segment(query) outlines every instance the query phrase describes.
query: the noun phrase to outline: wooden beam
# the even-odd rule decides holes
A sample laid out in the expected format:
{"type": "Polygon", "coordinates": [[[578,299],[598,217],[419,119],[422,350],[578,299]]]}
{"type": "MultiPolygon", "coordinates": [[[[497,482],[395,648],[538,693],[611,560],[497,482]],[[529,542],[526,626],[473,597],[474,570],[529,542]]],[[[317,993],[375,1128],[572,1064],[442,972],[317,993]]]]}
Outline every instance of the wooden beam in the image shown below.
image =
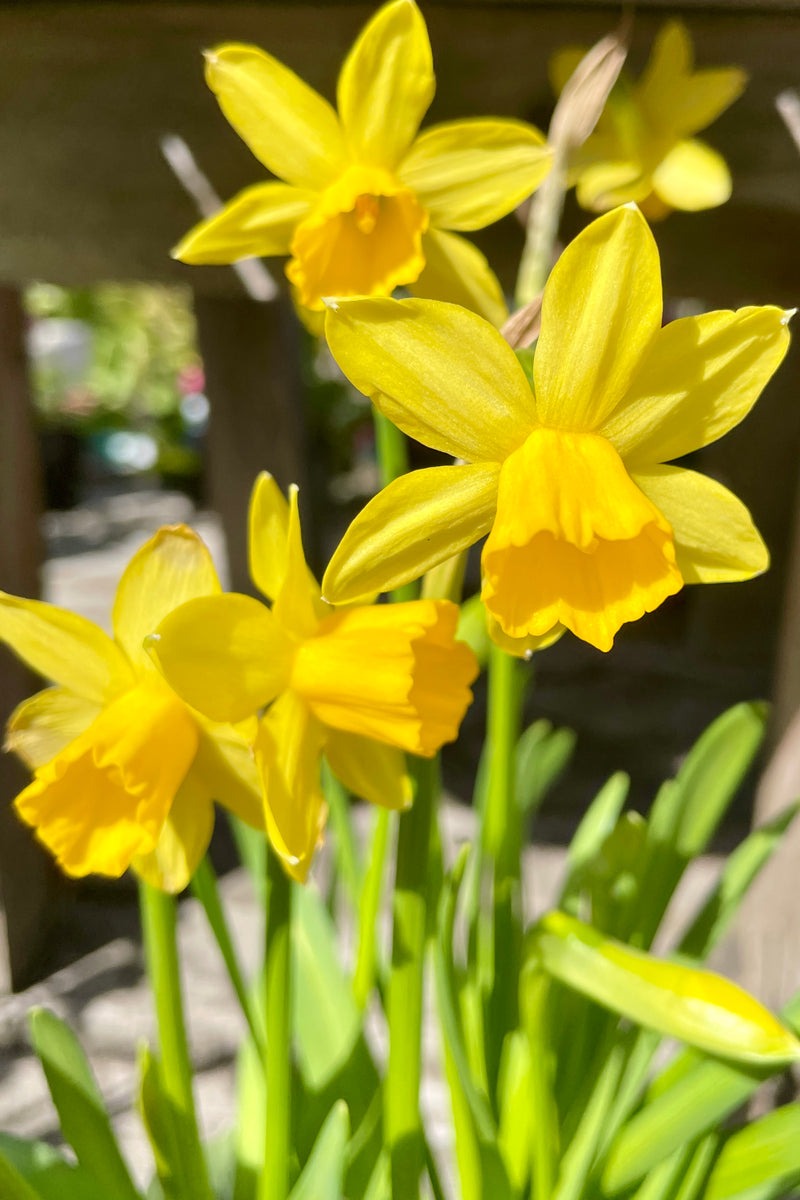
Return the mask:
{"type": "MultiPolygon", "coordinates": [[[[41,484],[38,448],[28,385],[24,336],[25,320],[20,292],[14,287],[0,286],[0,501],[0,586],[4,591],[31,597],[38,595],[41,548],[39,526],[41,507],[41,484]]],[[[0,993],[30,983],[52,922],[58,879],[52,863],[10,808],[11,799],[29,782],[27,772],[11,754],[0,755],[0,993]]],[[[14,707],[42,685],[3,648],[0,675],[0,722],[3,726],[14,707]]]]}

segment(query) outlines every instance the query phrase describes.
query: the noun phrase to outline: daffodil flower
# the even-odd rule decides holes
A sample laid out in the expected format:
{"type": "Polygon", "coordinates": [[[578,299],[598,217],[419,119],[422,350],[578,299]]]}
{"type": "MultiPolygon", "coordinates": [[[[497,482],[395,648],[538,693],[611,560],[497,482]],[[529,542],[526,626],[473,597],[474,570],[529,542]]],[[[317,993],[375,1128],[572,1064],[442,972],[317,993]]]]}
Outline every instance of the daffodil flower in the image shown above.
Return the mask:
{"type": "MultiPolygon", "coordinates": [[[[691,39],[685,26],[675,19],[662,26],[641,79],[636,84],[623,73],[614,88],[595,130],[577,153],[571,173],[580,206],[600,213],[628,201],[638,202],[648,217],[660,217],[673,209],[696,211],[715,207],[727,201],[731,193],[731,177],[723,157],[693,135],[708,126],[740,95],[748,79],[744,71],[735,67],[694,70],[691,39]]],[[[550,65],[553,84],[559,94],[583,55],[585,50],[569,46],[555,55],[550,65]]]]}
{"type": "Polygon", "coordinates": [[[420,300],[337,300],[325,318],[330,351],[348,378],[408,435],[465,463],[434,467],[397,479],[368,503],[344,535],[323,579],[323,595],[340,603],[407,582],[488,534],[482,557],[484,603],[504,634],[529,650],[564,626],[599,649],[608,650],[619,627],[654,609],[686,583],[740,580],[761,573],[769,556],[745,506],[720,484],[693,471],[666,464],[719,438],[746,415],[787,350],[789,314],[777,307],[753,307],[679,319],[663,327],[659,257],[649,226],[635,206],[625,206],[595,220],[564,250],[545,287],[531,385],[516,356],[494,327],[456,306],[420,300]]]}
{"type": "Polygon", "coordinates": [[[336,776],[358,796],[391,809],[406,809],[413,799],[402,751],[429,757],[454,738],[471,699],[469,686],[479,671],[472,651],[454,638],[460,610],[452,602],[428,600],[334,610],[325,602],[304,558],[295,487],[287,503],[270,474],[263,473],[255,483],[250,512],[250,572],[257,587],[272,602],[270,606],[243,594],[212,595],[192,600],[171,612],[148,641],[148,648],[171,686],[192,706],[214,721],[240,723],[267,707],[254,735],[254,753],[262,785],[268,835],[290,876],[303,881],[324,828],[326,808],[320,785],[320,761],[323,753],[336,776]]]}
{"type": "Polygon", "coordinates": [[[247,745],[231,726],[214,725],[190,710],[159,675],[143,648],[143,638],[171,608],[193,597],[218,593],[221,589],[208,550],[197,535],[184,525],[162,529],[133,556],[119,583],[113,609],[113,638],[87,619],[47,603],[0,594],[0,638],[33,670],[56,684],[19,705],[8,722],[6,746],[17,753],[35,773],[32,783],[15,799],[15,809],[70,876],[98,873],[116,878],[132,865],[140,876],[165,891],[183,890],[207,847],[213,827],[213,800],[219,800],[250,824],[263,829],[258,782],[247,745]]]}
{"type": "Polygon", "coordinates": [[[400,285],[419,295],[461,303],[501,325],[506,312],[500,284],[476,247],[453,231],[476,231],[504,216],[536,189],[551,167],[551,154],[538,130],[520,121],[481,118],[443,123],[416,134],[436,88],[425,20],[413,0],[392,0],[368,22],[346,58],[337,86],[338,116],[329,103],[280,62],[256,47],[229,43],[206,54],[206,78],[228,120],[265,167],[284,182],[265,182],[244,190],[216,215],[195,227],[174,250],[174,256],[188,263],[228,263],[247,256],[291,255],[286,271],[300,305],[320,313],[325,295],[388,295],[400,285]]]}

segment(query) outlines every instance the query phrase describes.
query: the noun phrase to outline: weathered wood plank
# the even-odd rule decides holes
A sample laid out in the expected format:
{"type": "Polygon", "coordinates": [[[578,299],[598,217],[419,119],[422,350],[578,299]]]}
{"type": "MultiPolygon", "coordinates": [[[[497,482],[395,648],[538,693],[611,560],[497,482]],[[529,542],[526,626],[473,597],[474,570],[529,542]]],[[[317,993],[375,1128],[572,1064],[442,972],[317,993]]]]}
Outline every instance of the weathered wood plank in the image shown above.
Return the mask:
{"type": "MultiPolygon", "coordinates": [[[[0,285],[0,514],[0,588],[15,594],[37,596],[40,546],[38,521],[41,508],[40,469],[26,371],[23,309],[18,289],[0,285]]],[[[52,923],[57,880],[50,861],[9,807],[12,799],[28,782],[27,773],[13,756],[4,753],[0,757],[0,993],[27,985],[52,923]]],[[[0,729],[19,701],[38,689],[39,682],[2,647],[0,667],[0,729]]]]}

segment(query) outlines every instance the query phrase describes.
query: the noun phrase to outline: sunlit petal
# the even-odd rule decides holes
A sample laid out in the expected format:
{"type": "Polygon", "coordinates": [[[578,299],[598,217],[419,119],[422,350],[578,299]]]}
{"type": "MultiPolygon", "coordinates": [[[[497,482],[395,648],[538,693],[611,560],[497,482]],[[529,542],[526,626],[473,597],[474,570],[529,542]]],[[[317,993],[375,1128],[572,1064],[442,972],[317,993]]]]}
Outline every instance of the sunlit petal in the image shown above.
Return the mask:
{"type": "Polygon", "coordinates": [[[551,274],[543,295],[541,326],[534,363],[534,382],[538,415],[544,425],[564,430],[589,431],[598,428],[625,395],[642,357],[661,324],[661,284],[658,252],[651,231],[638,209],[625,206],[593,221],[563,252],[551,274]]]}
{"type": "Polygon", "coordinates": [[[211,793],[202,774],[193,764],[177,792],[154,849],[147,853],[134,855],[131,865],[138,875],[152,886],[168,893],[177,894],[188,886],[209,845],[214,825],[214,807],[211,793]]]}
{"type": "Polygon", "coordinates": [[[9,718],[6,729],[5,749],[16,753],[33,771],[51,760],[90,725],[99,714],[102,708],[65,688],[57,687],[43,690],[19,704],[9,718]]]}
{"type": "Polygon", "coordinates": [[[264,830],[264,814],[260,783],[250,743],[255,736],[255,726],[248,741],[240,731],[242,727],[201,721],[199,743],[192,770],[204,780],[213,799],[253,828],[264,830]]]}
{"type": "Polygon", "coordinates": [[[331,729],[327,733],[325,755],[334,774],[355,796],[391,810],[403,810],[409,807],[413,798],[411,781],[407,773],[404,753],[400,750],[371,738],[331,729]]]}
{"type": "Polygon", "coordinates": [[[552,152],[541,133],[532,126],[510,119],[475,118],[435,125],[423,132],[411,148],[400,169],[400,177],[418,196],[429,213],[432,224],[448,229],[468,231],[482,228],[510,212],[537,188],[552,168],[552,152]]]}
{"type": "Polygon", "coordinates": [[[433,97],[435,86],[431,49],[423,17],[413,0],[395,0],[381,8],[365,26],[349,53],[340,74],[337,91],[338,108],[346,141],[354,159],[393,169],[410,145],[433,97]]]}
{"type": "Polygon", "coordinates": [[[0,592],[0,639],[35,672],[56,684],[62,685],[90,702],[103,704],[134,683],[134,676],[127,658],[111,638],[92,622],[85,618],[47,603],[16,597],[0,592]]]}
{"type": "Polygon", "coordinates": [[[190,230],[172,251],[172,257],[194,265],[232,263],[244,258],[287,254],[297,225],[307,216],[316,198],[316,194],[279,182],[268,182],[246,188],[219,211],[190,230]]]}
{"type": "Polygon", "coordinates": [[[502,466],[496,518],[483,552],[483,599],[489,612],[511,638],[549,635],[559,623],[602,651],[610,649],[619,626],[654,609],[682,587],[669,521],[631,480],[611,444],[597,435],[541,430],[533,433],[523,447],[502,466]]]}
{"type": "Polygon", "coordinates": [[[197,534],[185,525],[161,528],[133,557],[127,565],[118,585],[112,614],[115,637],[137,669],[153,666],[143,647],[144,638],[156,629],[164,617],[184,602],[197,597],[216,595],[221,589],[209,550],[197,534]]]}
{"type": "Polygon", "coordinates": [[[117,877],[125,871],[134,855],[150,852],[156,845],[176,793],[193,761],[198,739],[197,726],[185,706],[156,677],[132,689],[104,709],[94,722],[58,755],[36,771],[33,782],[16,798],[15,809],[23,820],[34,827],[38,838],[46,845],[66,873],[75,876],[97,873],[117,877]]]}
{"type": "Polygon", "coordinates": [[[286,571],[288,533],[289,529],[289,505],[272,475],[262,471],[257,478],[251,496],[249,511],[249,531],[248,544],[250,576],[257,587],[270,600],[274,599],[281,587],[286,571]]]}
{"type": "Polygon", "coordinates": [[[363,599],[418,578],[435,565],[475,542],[490,529],[495,514],[499,466],[490,463],[467,466],[438,467],[413,472],[394,481],[370,501],[350,525],[331,560],[323,580],[323,593],[330,602],[342,603],[363,599]]]}
{"type": "Polygon", "coordinates": [[[255,760],[262,783],[267,830],[271,843],[288,873],[299,882],[305,881],[316,848],[321,842],[327,811],[320,784],[320,762],[326,732],[299,696],[290,690],[277,700],[260,723],[254,747],[255,760]]]}
{"type": "Polygon", "coordinates": [[[657,466],[632,472],[633,480],[663,513],[672,526],[677,552],[677,564],[686,583],[728,582],[748,579],[765,571],[769,565],[769,553],[744,504],[719,483],[701,474],[672,466],[657,466]]]}
{"type": "Polygon", "coordinates": [[[147,641],[148,650],[169,684],[188,704],[214,721],[235,723],[254,714],[283,689],[291,667],[292,646],[267,607],[253,598],[238,593],[195,598],[171,612],[147,641]]]}
{"type": "Polygon", "coordinates": [[[306,563],[303,547],[298,502],[298,488],[292,485],[289,491],[289,521],[286,545],[285,571],[272,608],[272,615],[279,626],[293,637],[300,639],[314,635],[320,620],[329,612],[328,606],[322,602],[319,588],[306,563]]]}
{"type": "Polygon", "coordinates": [[[720,311],[675,320],[660,330],[644,357],[625,398],[602,429],[631,470],[640,465],[663,462],[678,458],[716,440],[744,419],[784,356],[789,345],[788,316],[778,307],[749,307],[734,312],[720,311]]]}
{"type": "Polygon", "coordinates": [[[536,652],[547,648],[559,640],[567,630],[562,624],[556,624],[550,631],[538,636],[528,635],[521,638],[511,637],[505,633],[497,621],[489,615],[488,620],[489,636],[496,645],[507,653],[517,657],[528,659],[536,652]]]}
{"type": "Polygon", "coordinates": [[[481,251],[469,241],[457,235],[430,228],[422,241],[425,267],[418,279],[409,285],[409,291],[421,298],[451,302],[475,312],[499,328],[507,320],[508,312],[501,285],[481,251]]]}
{"type": "Polygon", "coordinates": [[[320,720],[338,730],[365,735],[417,754],[429,756],[457,736],[459,726],[472,697],[468,687],[479,671],[473,654],[465,644],[454,641],[459,611],[457,606],[445,601],[422,600],[409,603],[350,608],[333,614],[322,623],[319,634],[298,648],[290,687],[302,696],[320,720]]]}
{"type": "Polygon", "coordinates": [[[655,192],[663,202],[673,208],[689,211],[698,211],[718,206],[726,202],[731,195],[732,185],[730,173],[724,159],[702,141],[695,139],[678,142],[653,172],[652,181],[655,192]]]}
{"type": "Polygon", "coordinates": [[[345,165],[346,154],[338,118],[331,105],[287,67],[257,47],[239,44],[226,44],[206,53],[206,81],[214,92],[227,119],[260,161],[275,175],[298,187],[319,190],[331,182],[345,165]]]}
{"type": "Polygon", "coordinates": [[[326,315],[326,336],[333,356],[355,387],[370,397],[375,406],[407,434],[433,448],[470,461],[501,461],[518,446],[538,421],[531,388],[511,348],[489,323],[460,307],[429,300],[338,300],[326,315]]]}

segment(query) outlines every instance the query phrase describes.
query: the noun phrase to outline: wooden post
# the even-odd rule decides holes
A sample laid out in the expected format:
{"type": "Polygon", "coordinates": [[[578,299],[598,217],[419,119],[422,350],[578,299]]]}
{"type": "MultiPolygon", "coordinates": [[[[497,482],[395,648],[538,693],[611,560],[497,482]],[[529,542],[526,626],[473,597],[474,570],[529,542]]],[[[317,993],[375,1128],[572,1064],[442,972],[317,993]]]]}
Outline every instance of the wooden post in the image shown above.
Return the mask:
{"type": "Polygon", "coordinates": [[[271,472],[283,490],[291,483],[305,484],[303,445],[302,391],[299,367],[299,329],[289,301],[282,298],[263,304],[244,296],[236,299],[196,295],[195,302],[199,344],[206,376],[206,390],[211,406],[207,451],[207,464],[211,504],[221,515],[228,550],[231,588],[238,591],[252,591],[247,564],[247,516],[249,497],[256,476],[261,469],[271,472]]]}
{"type": "MultiPolygon", "coordinates": [[[[40,464],[28,383],[24,334],[25,318],[19,288],[0,286],[0,514],[0,587],[5,591],[30,597],[39,595],[41,486],[40,464]]],[[[59,882],[50,860],[10,809],[10,801],[29,781],[25,769],[11,754],[0,755],[0,993],[29,984],[53,919],[53,900],[59,882]]],[[[0,669],[0,719],[3,725],[16,704],[37,690],[41,683],[4,649],[0,669]]]]}

